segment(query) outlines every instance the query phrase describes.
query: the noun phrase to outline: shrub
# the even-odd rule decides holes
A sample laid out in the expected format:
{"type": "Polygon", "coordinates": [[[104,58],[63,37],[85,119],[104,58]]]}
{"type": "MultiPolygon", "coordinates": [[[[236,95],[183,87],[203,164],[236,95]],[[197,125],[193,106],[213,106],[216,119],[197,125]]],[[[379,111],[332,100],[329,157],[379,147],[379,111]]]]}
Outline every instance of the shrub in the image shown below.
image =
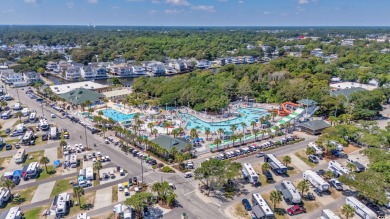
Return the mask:
{"type": "Polygon", "coordinates": [[[173,169],[168,166],[164,166],[161,170],[162,172],[167,173],[172,173],[175,171],[173,169]]]}
{"type": "Polygon", "coordinates": [[[165,166],[164,165],[163,163],[158,163],[157,166],[157,168],[161,168],[165,166]]]}

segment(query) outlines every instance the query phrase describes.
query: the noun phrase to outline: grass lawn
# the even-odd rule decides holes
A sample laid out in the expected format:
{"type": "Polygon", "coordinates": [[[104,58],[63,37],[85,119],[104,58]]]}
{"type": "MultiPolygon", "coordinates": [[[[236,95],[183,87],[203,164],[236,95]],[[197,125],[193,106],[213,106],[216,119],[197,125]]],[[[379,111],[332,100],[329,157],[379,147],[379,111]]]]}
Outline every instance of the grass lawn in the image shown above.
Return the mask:
{"type": "Polygon", "coordinates": [[[301,150],[303,151],[299,151],[295,153],[294,154],[303,161],[309,166],[313,168],[316,166],[318,165],[314,163],[309,161],[308,157],[307,156],[309,155],[306,155],[305,150],[301,150]]]}
{"type": "Polygon", "coordinates": [[[7,160],[8,160],[8,161],[12,159],[12,157],[2,157],[4,158],[0,158],[0,170],[2,170],[3,169],[5,165],[3,165],[4,161],[7,160]]]}
{"type": "Polygon", "coordinates": [[[14,139],[10,140],[7,140],[4,142],[12,145],[15,143],[17,143],[21,141],[18,139],[14,139]]]}
{"type": "Polygon", "coordinates": [[[310,212],[315,210],[321,207],[322,206],[319,202],[315,201],[307,201],[303,200],[304,206],[306,208],[307,212],[310,212]]]}
{"type": "Polygon", "coordinates": [[[30,203],[35,192],[38,186],[34,186],[23,190],[16,190],[11,193],[14,195],[19,194],[20,196],[19,200],[17,202],[16,199],[15,199],[7,204],[6,209],[7,209],[11,207],[19,206],[24,205],[30,203]]]}
{"type": "Polygon", "coordinates": [[[27,154],[27,158],[25,162],[25,165],[29,164],[33,162],[39,162],[40,160],[44,155],[44,150],[39,151],[33,152],[27,154]],[[31,155],[32,159],[29,159],[31,155]]]}
{"type": "Polygon", "coordinates": [[[59,159],[63,158],[62,148],[59,146],[57,148],[57,158],[59,159]]]}
{"type": "Polygon", "coordinates": [[[114,186],[112,186],[112,203],[114,203],[118,201],[118,186],[116,185],[114,186]]]}
{"type": "MultiPolygon", "coordinates": [[[[85,193],[85,195],[80,198],[81,203],[82,207],[79,206],[81,205],[75,206],[74,206],[71,208],[70,209],[69,215],[75,215],[81,212],[83,212],[92,208],[94,203],[95,197],[96,192],[94,191],[89,193],[85,193]]],[[[74,198],[73,196],[73,199],[74,203],[79,202],[78,198],[74,198]]]]}
{"type": "Polygon", "coordinates": [[[236,216],[238,218],[244,218],[249,219],[251,218],[247,211],[245,209],[242,203],[238,203],[232,208],[234,208],[233,212],[234,216],[236,216]]]}
{"type": "Polygon", "coordinates": [[[90,218],[92,219],[106,219],[115,218],[115,214],[113,213],[109,213],[104,215],[93,217],[90,218]]]}
{"type": "Polygon", "coordinates": [[[43,218],[40,216],[44,213],[41,213],[46,209],[48,208],[46,207],[39,207],[35,208],[28,210],[24,212],[24,217],[30,219],[38,219],[43,218]]]}
{"type": "Polygon", "coordinates": [[[288,167],[288,168],[287,172],[288,176],[292,176],[300,172],[293,166],[291,166],[291,163],[288,167]]]}
{"type": "Polygon", "coordinates": [[[77,181],[76,180],[78,179],[74,178],[68,178],[66,179],[60,180],[56,181],[56,182],[53,189],[51,194],[50,197],[53,197],[63,192],[70,191],[71,191],[73,187],[72,186],[69,182],[71,180],[77,181]]]}
{"type": "Polygon", "coordinates": [[[47,165],[47,167],[48,173],[47,173],[44,165],[42,165],[42,172],[40,174],[39,178],[36,180],[40,180],[48,178],[55,176],[56,170],[55,170],[53,165],[47,165]]]}

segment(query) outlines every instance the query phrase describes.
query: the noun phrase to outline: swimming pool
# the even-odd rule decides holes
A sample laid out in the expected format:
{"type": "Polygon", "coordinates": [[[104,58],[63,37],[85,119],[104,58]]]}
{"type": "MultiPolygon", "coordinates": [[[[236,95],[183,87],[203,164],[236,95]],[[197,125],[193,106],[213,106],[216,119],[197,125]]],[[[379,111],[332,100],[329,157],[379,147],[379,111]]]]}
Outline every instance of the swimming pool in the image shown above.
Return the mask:
{"type": "Polygon", "coordinates": [[[116,110],[110,108],[106,108],[108,109],[102,110],[104,116],[105,116],[114,120],[118,122],[127,121],[125,120],[130,120],[135,117],[135,113],[131,114],[125,114],[116,110]]]}
{"type": "Polygon", "coordinates": [[[204,132],[207,128],[208,129],[213,132],[221,128],[226,132],[231,132],[230,128],[234,123],[237,127],[237,131],[238,130],[242,129],[241,123],[245,121],[247,128],[251,126],[250,125],[251,121],[258,121],[260,117],[266,116],[269,112],[265,109],[259,108],[241,108],[236,110],[240,116],[234,119],[218,122],[206,122],[201,119],[189,114],[183,113],[178,115],[187,122],[186,129],[189,130],[193,128],[197,129],[204,132]]]}

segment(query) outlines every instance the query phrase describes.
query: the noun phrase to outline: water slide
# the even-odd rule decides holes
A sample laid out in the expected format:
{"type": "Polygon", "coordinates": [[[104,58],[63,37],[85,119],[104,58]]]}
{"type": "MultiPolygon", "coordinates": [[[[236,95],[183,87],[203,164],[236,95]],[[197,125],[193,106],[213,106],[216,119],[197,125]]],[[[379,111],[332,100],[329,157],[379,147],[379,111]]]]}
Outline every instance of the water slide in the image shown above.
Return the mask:
{"type": "Polygon", "coordinates": [[[278,123],[277,125],[285,124],[286,123],[300,116],[304,113],[305,109],[302,107],[298,107],[296,110],[287,116],[283,117],[278,123]]]}
{"type": "Polygon", "coordinates": [[[292,108],[297,109],[295,108],[299,107],[299,104],[298,104],[291,102],[285,102],[281,104],[281,109],[278,110],[278,114],[281,116],[287,116],[294,112],[293,111],[291,108],[291,107],[289,109],[288,106],[293,106],[292,107],[292,108]]]}

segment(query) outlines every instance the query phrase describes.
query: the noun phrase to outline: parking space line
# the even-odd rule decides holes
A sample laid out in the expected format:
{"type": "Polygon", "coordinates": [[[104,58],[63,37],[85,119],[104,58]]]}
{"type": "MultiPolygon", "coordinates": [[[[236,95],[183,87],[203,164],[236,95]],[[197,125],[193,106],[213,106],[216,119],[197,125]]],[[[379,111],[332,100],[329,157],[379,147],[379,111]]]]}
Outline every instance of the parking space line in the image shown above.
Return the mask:
{"type": "Polygon", "coordinates": [[[190,194],[196,191],[194,190],[189,192],[188,192],[184,194],[185,196],[190,194]]]}

